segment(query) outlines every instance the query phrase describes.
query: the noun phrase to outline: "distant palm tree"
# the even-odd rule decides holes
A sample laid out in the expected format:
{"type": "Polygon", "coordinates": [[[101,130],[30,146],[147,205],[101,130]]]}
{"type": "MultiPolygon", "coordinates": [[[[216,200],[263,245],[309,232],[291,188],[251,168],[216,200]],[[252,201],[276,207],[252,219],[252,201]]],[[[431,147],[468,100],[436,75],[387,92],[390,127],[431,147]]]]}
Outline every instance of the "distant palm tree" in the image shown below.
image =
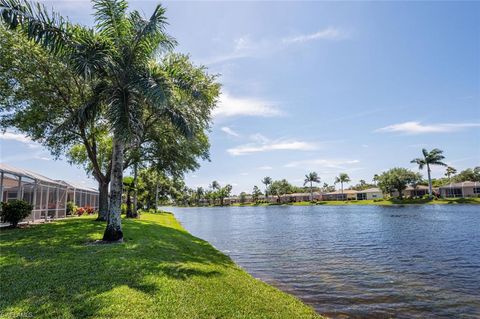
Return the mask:
{"type": "Polygon", "coordinates": [[[198,206],[199,206],[202,199],[204,195],[204,191],[203,187],[197,187],[196,191],[197,205],[198,206]]]}
{"type": "Polygon", "coordinates": [[[305,175],[304,186],[309,183],[310,183],[310,201],[314,200],[313,199],[313,183],[320,183],[320,178],[319,178],[317,173],[315,172],[310,172],[309,174],[305,175]]]}
{"type": "Polygon", "coordinates": [[[267,200],[268,198],[268,186],[272,184],[272,178],[271,178],[267,176],[268,177],[264,177],[261,182],[265,185],[265,194],[267,200]]]}
{"type": "Polygon", "coordinates": [[[219,190],[220,188],[220,183],[219,185],[218,181],[213,181],[211,185],[210,186],[211,189],[215,190],[219,190]]]}
{"type": "Polygon", "coordinates": [[[340,183],[341,185],[341,192],[343,195],[343,184],[346,183],[350,182],[350,177],[345,173],[340,173],[338,177],[335,178],[335,184],[340,183]]]}
{"type": "Polygon", "coordinates": [[[379,175],[378,174],[374,174],[373,179],[372,179],[375,185],[377,185],[379,177],[379,175]]]}
{"type": "Polygon", "coordinates": [[[421,171],[427,165],[428,180],[429,186],[429,196],[432,197],[433,191],[432,189],[431,170],[430,166],[433,165],[448,166],[441,161],[445,158],[443,155],[443,151],[439,149],[434,149],[429,152],[425,149],[422,148],[423,158],[417,158],[412,160],[411,163],[417,163],[421,171]]]}
{"type": "Polygon", "coordinates": [[[446,171],[445,175],[449,180],[450,183],[451,181],[451,176],[456,174],[457,172],[458,171],[454,168],[450,166],[449,165],[446,169],[446,171]]]}

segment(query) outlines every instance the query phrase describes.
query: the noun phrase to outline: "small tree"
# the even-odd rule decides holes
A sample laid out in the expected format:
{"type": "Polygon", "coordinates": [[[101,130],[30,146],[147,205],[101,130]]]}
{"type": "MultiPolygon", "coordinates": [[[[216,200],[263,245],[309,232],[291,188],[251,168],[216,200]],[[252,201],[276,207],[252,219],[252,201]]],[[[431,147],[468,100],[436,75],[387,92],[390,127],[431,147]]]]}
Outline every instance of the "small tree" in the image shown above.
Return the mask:
{"type": "Polygon", "coordinates": [[[262,193],[258,187],[256,186],[253,187],[252,195],[252,199],[255,203],[258,202],[259,197],[263,194],[262,193]]]}
{"type": "Polygon", "coordinates": [[[403,198],[403,192],[407,186],[417,181],[422,177],[417,173],[413,172],[410,170],[403,168],[394,168],[382,173],[378,178],[378,185],[381,190],[385,193],[389,193],[391,195],[396,190],[399,194],[399,198],[403,198]]]}
{"type": "Polygon", "coordinates": [[[446,171],[445,175],[449,180],[450,183],[451,181],[451,176],[456,174],[457,172],[458,171],[454,168],[450,166],[449,165],[446,169],[446,171]]]}
{"type": "Polygon", "coordinates": [[[33,209],[33,206],[26,202],[22,200],[10,200],[12,201],[2,203],[2,209],[0,213],[1,215],[2,222],[9,222],[13,228],[16,228],[19,222],[30,215],[33,209]]]}
{"type": "Polygon", "coordinates": [[[242,204],[242,205],[246,203],[246,195],[248,195],[244,192],[241,192],[240,195],[240,204],[242,204]]]}

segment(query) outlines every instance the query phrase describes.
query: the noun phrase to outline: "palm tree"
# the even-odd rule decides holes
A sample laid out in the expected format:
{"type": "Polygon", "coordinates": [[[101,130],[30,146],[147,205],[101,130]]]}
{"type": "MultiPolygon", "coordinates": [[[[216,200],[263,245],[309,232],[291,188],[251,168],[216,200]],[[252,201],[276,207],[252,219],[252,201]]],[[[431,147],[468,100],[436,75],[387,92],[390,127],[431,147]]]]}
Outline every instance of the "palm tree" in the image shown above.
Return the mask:
{"type": "Polygon", "coordinates": [[[350,182],[350,178],[349,178],[348,174],[344,173],[340,173],[338,177],[335,178],[335,184],[340,183],[341,185],[341,194],[343,194],[343,184],[346,183],[350,182]]]}
{"type": "Polygon", "coordinates": [[[451,176],[456,174],[457,172],[458,171],[454,168],[450,166],[449,165],[446,169],[445,177],[446,175],[448,179],[451,184],[451,176]]]}
{"type": "Polygon", "coordinates": [[[149,19],[144,19],[138,11],[127,12],[128,6],[126,0],[94,0],[95,28],[88,28],[73,24],[56,13],[49,13],[43,5],[34,5],[25,0],[0,0],[0,18],[9,28],[17,28],[27,36],[50,52],[62,58],[68,66],[79,75],[90,81],[94,97],[91,102],[84,106],[79,114],[85,118],[99,113],[102,106],[113,134],[112,168],[110,194],[110,207],[103,239],[107,241],[119,241],[123,239],[121,221],[122,184],[125,146],[130,144],[142,129],[140,120],[147,109],[156,113],[166,115],[175,126],[186,136],[191,135],[191,129],[184,115],[171,107],[170,84],[154,60],[159,54],[173,48],[175,41],[165,33],[166,20],[164,7],[158,5],[149,19]]]}
{"type": "Polygon", "coordinates": [[[261,181],[265,186],[265,196],[267,200],[268,198],[268,188],[270,184],[271,186],[272,182],[272,178],[271,178],[267,176],[268,177],[264,177],[261,181]]]}
{"type": "Polygon", "coordinates": [[[310,172],[309,174],[305,175],[304,186],[309,183],[310,183],[310,201],[314,200],[313,199],[313,183],[320,183],[320,178],[319,178],[317,173],[315,172],[310,172]]]}
{"type": "Polygon", "coordinates": [[[213,181],[211,185],[210,186],[211,189],[214,190],[219,190],[220,188],[220,183],[219,185],[218,181],[213,181]]]}
{"type": "Polygon", "coordinates": [[[423,158],[417,158],[412,160],[411,163],[417,163],[421,171],[426,165],[427,169],[429,189],[429,196],[432,197],[433,191],[432,189],[431,170],[430,166],[433,165],[448,166],[441,161],[445,158],[443,155],[443,151],[436,148],[429,152],[425,149],[422,148],[423,158]]]}
{"type": "Polygon", "coordinates": [[[198,206],[200,206],[200,202],[202,199],[204,195],[204,191],[203,187],[197,187],[196,191],[197,205],[198,206]]]}

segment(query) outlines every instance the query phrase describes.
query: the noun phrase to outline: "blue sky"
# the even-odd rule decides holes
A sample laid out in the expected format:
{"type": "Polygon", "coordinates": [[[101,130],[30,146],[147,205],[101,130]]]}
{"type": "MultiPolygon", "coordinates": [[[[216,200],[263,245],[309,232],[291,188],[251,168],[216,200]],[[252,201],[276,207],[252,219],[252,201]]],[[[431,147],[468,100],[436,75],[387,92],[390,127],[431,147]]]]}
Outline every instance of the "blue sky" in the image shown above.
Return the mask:
{"type": "MultiPolygon", "coordinates": [[[[170,25],[167,30],[180,42],[177,51],[190,54],[194,62],[206,65],[212,73],[221,74],[222,94],[211,131],[211,162],[202,163],[201,169],[185,177],[191,187],[206,186],[214,180],[234,185],[234,192],[249,191],[265,176],[285,178],[298,185],[302,185],[304,174],[317,170],[323,182],[331,183],[339,172],[347,172],[356,184],[360,178],[370,181],[374,174],[395,166],[414,168],[409,160],[419,156],[422,148],[439,148],[445,151],[448,163],[459,170],[480,165],[480,23],[480,3],[469,2],[181,2],[164,2],[170,25]]],[[[95,185],[81,170],[70,166],[63,160],[53,161],[47,151],[14,132],[0,136],[2,161],[15,166],[34,170],[49,176],[95,185]]],[[[90,4],[85,1],[45,1],[76,22],[92,24],[90,4]]],[[[150,14],[157,1],[132,1],[130,6],[150,14]]],[[[433,176],[442,176],[445,168],[435,168],[433,176]]]]}

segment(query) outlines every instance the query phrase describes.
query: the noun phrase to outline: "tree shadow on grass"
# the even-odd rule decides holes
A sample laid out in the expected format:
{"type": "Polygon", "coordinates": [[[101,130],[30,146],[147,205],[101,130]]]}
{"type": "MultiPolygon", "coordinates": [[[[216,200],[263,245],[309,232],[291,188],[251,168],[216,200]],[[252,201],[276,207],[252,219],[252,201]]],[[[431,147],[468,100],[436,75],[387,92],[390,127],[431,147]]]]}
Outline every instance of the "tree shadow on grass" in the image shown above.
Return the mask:
{"type": "Polygon", "coordinates": [[[101,301],[104,295],[119,289],[131,289],[149,295],[162,293],[165,283],[157,278],[168,281],[187,280],[197,278],[209,278],[222,276],[224,268],[235,266],[230,258],[221,253],[206,242],[182,230],[164,226],[152,221],[140,220],[132,220],[124,221],[125,242],[117,245],[87,245],[86,243],[102,237],[104,225],[92,220],[76,219],[54,223],[39,225],[26,229],[18,230],[1,230],[0,235],[0,290],[2,294],[0,301],[0,314],[8,316],[17,307],[37,317],[92,317],[101,311],[107,301],[101,301]]]}

